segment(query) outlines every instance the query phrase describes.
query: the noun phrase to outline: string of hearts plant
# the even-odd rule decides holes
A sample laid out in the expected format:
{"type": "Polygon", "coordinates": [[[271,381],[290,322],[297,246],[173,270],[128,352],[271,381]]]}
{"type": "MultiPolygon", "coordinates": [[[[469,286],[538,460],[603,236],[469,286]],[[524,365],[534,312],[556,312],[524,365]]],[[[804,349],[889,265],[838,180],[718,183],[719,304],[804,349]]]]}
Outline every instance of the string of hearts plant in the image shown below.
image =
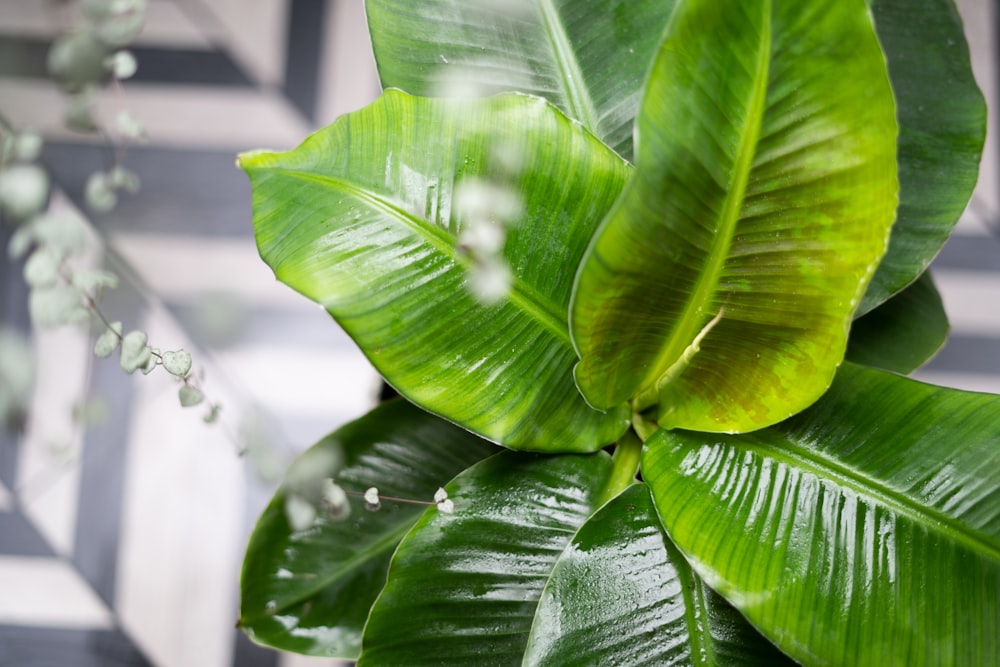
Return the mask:
{"type": "MultiPolygon", "coordinates": [[[[198,373],[193,372],[191,355],[183,349],[163,351],[150,345],[146,331],[130,329],[106,315],[101,305],[105,291],[118,287],[119,276],[110,270],[86,267],[88,256],[95,253],[95,241],[79,218],[50,205],[53,195],[50,177],[39,161],[44,147],[40,134],[18,127],[0,111],[0,222],[13,226],[6,249],[10,261],[24,260],[22,275],[30,290],[28,303],[32,324],[40,329],[83,324],[96,332],[94,351],[98,357],[108,357],[119,350],[119,366],[129,375],[140,369],[146,375],[161,366],[178,381],[178,400],[183,408],[205,403],[198,373]]],[[[96,106],[101,89],[108,88],[120,98],[123,82],[135,74],[139,65],[128,47],[144,28],[147,0],[81,0],[50,8],[65,24],[48,52],[47,73],[68,98],[62,124],[71,131],[103,136],[111,164],[87,177],[83,196],[89,210],[105,214],[116,207],[121,194],[138,192],[141,179],[123,164],[129,145],[146,139],[144,128],[127,109],[120,109],[112,122],[101,118],[96,106]]],[[[35,373],[28,340],[16,330],[0,326],[0,427],[21,430],[32,394],[35,373]]],[[[80,398],[77,410],[82,421],[90,419],[91,399],[80,398]]],[[[217,422],[221,405],[208,402],[205,423],[217,422]]]]}
{"type": "Polygon", "coordinates": [[[238,159],[253,184],[254,226],[260,253],[279,279],[326,308],[402,396],[326,437],[297,462],[251,536],[242,574],[241,628],[258,642],[299,652],[357,659],[359,665],[779,665],[1000,665],[1000,398],[926,385],[905,377],[934,353],[945,339],[947,322],[926,267],[949,235],[974,186],[985,127],[985,105],[972,77],[960,19],[951,0],[513,0],[496,3],[448,0],[367,0],[367,14],[384,94],[370,106],[341,118],[290,152],[249,151],[238,159]],[[429,498],[442,483],[454,510],[393,503],[367,513],[356,494],[373,487],[398,498],[429,498]],[[291,512],[291,500],[330,512],[291,512]]]}

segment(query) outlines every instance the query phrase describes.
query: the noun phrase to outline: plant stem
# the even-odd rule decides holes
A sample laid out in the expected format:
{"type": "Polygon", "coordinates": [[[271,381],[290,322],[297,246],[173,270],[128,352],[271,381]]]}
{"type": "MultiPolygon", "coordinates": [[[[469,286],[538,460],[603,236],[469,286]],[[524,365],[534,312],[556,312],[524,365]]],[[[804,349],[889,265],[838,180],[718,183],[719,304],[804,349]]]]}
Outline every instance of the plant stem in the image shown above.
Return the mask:
{"type": "Polygon", "coordinates": [[[654,420],[648,419],[639,412],[635,411],[633,414],[632,422],[634,431],[643,442],[647,441],[660,427],[654,420]]]}
{"type": "Polygon", "coordinates": [[[635,482],[640,460],[642,448],[642,440],[630,429],[619,441],[613,455],[612,472],[600,495],[596,507],[601,506],[619,494],[635,482]]]}

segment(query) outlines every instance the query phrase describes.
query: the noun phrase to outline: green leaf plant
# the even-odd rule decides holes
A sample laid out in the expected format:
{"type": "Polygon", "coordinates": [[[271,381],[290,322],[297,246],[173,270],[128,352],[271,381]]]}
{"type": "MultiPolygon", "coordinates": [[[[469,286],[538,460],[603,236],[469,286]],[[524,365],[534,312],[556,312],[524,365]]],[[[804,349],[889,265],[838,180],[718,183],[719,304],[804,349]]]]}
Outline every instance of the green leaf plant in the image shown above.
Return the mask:
{"type": "Polygon", "coordinates": [[[254,640],[273,647],[376,665],[1000,665],[1000,397],[929,386],[906,377],[940,348],[949,327],[927,266],[947,238],[972,192],[985,131],[985,106],[971,74],[962,27],[952,0],[509,0],[367,0],[366,8],[384,95],[284,152],[251,151],[238,158],[252,183],[255,233],[261,256],[280,280],[326,308],[401,396],[311,447],[294,466],[252,535],[244,563],[240,625],[254,640]]]}

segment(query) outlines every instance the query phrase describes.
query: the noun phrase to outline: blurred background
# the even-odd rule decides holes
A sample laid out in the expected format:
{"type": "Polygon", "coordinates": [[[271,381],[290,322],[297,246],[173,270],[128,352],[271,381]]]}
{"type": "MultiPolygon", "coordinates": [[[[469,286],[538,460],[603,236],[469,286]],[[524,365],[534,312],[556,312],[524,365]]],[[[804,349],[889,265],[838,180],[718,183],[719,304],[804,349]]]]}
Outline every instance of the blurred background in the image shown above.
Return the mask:
{"type": "MultiPolygon", "coordinates": [[[[239,567],[247,536],[290,458],[338,426],[366,411],[377,400],[379,378],[324,311],[276,282],[257,254],[252,237],[250,187],[234,163],[236,154],[252,148],[292,149],[312,130],[372,101],[379,92],[361,0],[149,0],[145,26],[132,46],[139,68],[120,90],[105,90],[94,100],[97,117],[109,118],[126,109],[145,127],[147,141],[129,147],[124,164],[139,176],[143,186],[108,213],[95,214],[85,206],[87,179],[114,161],[105,140],[64,129],[66,98],[45,73],[50,44],[73,22],[72,4],[50,0],[0,0],[0,113],[16,127],[33,129],[45,138],[40,160],[52,175],[54,209],[85,223],[97,248],[89,262],[104,262],[124,279],[120,288],[108,292],[101,308],[113,318],[146,331],[153,346],[191,351],[210,400],[223,404],[220,424],[203,424],[204,410],[178,408],[176,383],[165,373],[124,375],[114,359],[95,359],[88,334],[72,327],[32,332],[22,262],[0,259],[0,324],[29,337],[36,378],[21,431],[0,432],[0,666],[302,667],[335,663],[284,655],[254,646],[236,630],[239,567]]],[[[953,327],[949,343],[917,376],[929,382],[1000,393],[1000,144],[990,135],[974,200],[933,268],[953,327]]],[[[992,104],[1000,81],[1000,11],[993,0],[960,0],[978,81],[992,104]]],[[[3,226],[0,239],[5,248],[11,231],[3,226]]]]}

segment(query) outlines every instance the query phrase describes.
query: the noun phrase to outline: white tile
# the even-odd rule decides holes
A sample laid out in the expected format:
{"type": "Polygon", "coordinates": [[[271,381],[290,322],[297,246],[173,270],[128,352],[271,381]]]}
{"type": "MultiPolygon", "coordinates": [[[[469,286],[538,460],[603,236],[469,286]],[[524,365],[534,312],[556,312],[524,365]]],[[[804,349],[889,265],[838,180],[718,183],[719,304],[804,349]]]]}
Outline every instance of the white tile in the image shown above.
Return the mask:
{"type": "MultiPolygon", "coordinates": [[[[285,150],[295,147],[308,135],[310,128],[281,94],[275,91],[177,85],[166,85],[134,82],[125,84],[121,99],[109,91],[103,91],[98,99],[97,118],[111,128],[119,110],[127,110],[146,128],[149,146],[165,145],[193,149],[227,149],[235,152],[257,148],[285,150]]],[[[0,77],[0,99],[4,99],[4,111],[15,126],[34,129],[49,137],[104,143],[100,137],[83,135],[65,130],[62,120],[66,107],[66,99],[54,85],[46,81],[0,77]]]]}
{"type": "Polygon", "coordinates": [[[0,511],[10,511],[13,507],[13,501],[9,490],[0,481],[0,511]]]}
{"type": "Polygon", "coordinates": [[[218,43],[223,44],[230,55],[260,83],[277,85],[283,82],[288,9],[288,0],[177,0],[179,6],[186,12],[190,19],[206,30],[211,31],[218,43]]]}
{"type": "Polygon", "coordinates": [[[232,148],[234,152],[258,148],[286,150],[296,147],[311,131],[298,113],[279,92],[250,89],[229,89],[200,86],[164,85],[132,83],[127,86],[121,103],[106,96],[102,107],[106,117],[113,118],[119,108],[127,108],[146,128],[152,145],[168,145],[195,148],[232,148]]]}
{"type": "Polygon", "coordinates": [[[3,34],[44,38],[50,37],[59,33],[72,23],[75,13],[67,9],[59,8],[56,4],[42,0],[0,0],[0,30],[3,34]]]}
{"type": "MultiPolygon", "coordinates": [[[[374,405],[379,386],[379,377],[364,356],[347,340],[343,346],[327,348],[306,348],[282,346],[279,341],[273,344],[237,345],[216,354],[219,365],[225,369],[229,377],[236,378],[257,403],[267,407],[275,413],[291,418],[317,419],[328,423],[330,431],[338,425],[363,415],[374,405]]],[[[331,319],[331,335],[335,325],[331,319]]]]}
{"type": "Polygon", "coordinates": [[[959,220],[953,231],[956,236],[969,237],[988,237],[997,235],[996,228],[989,226],[989,218],[994,213],[986,208],[986,204],[983,200],[974,199],[959,220]]]}
{"type": "MultiPolygon", "coordinates": [[[[181,409],[177,399],[177,384],[166,374],[160,371],[134,379],[134,403],[127,455],[116,606],[123,626],[158,667],[214,667],[231,663],[232,632],[236,619],[237,586],[243,542],[244,463],[220,426],[203,424],[201,408],[181,409]]],[[[144,325],[152,340],[171,347],[183,345],[175,326],[157,309],[144,325]]]]}
{"type": "Polygon", "coordinates": [[[62,126],[62,120],[66,105],[65,98],[55,85],[46,81],[0,77],[0,99],[3,99],[4,112],[11,123],[16,127],[24,129],[31,129],[49,136],[68,136],[68,132],[62,126]]]}
{"type": "MultiPolygon", "coordinates": [[[[223,48],[259,83],[279,84],[283,79],[286,32],[287,0],[151,0],[143,30],[135,40],[134,45],[195,49],[223,48]]],[[[50,0],[0,0],[0,33],[51,38],[66,31],[76,21],[77,13],[70,7],[60,9],[50,0]]]]}
{"type": "Polygon", "coordinates": [[[1000,336],[1000,275],[991,273],[945,269],[935,269],[933,273],[935,282],[942,296],[952,329],[952,333],[995,337],[1000,336]]]}
{"type": "MultiPolygon", "coordinates": [[[[63,33],[73,25],[79,15],[70,2],[64,8],[49,0],[0,0],[0,33],[48,39],[63,33]]],[[[133,43],[137,45],[153,45],[177,48],[211,48],[211,43],[203,33],[180,9],[176,3],[169,0],[151,0],[147,9],[146,21],[142,31],[133,43]]]]}
{"type": "Polygon", "coordinates": [[[345,661],[334,659],[305,656],[294,654],[283,654],[279,663],[280,667],[348,667],[353,663],[345,661]]]}
{"type": "Polygon", "coordinates": [[[328,5],[324,34],[329,37],[324,40],[320,63],[317,117],[320,125],[329,124],[341,115],[358,109],[370,103],[378,96],[380,89],[362,0],[341,0],[328,5]]]}
{"type": "Polygon", "coordinates": [[[0,617],[0,625],[39,626],[49,626],[65,628],[83,628],[106,629],[114,626],[111,613],[92,590],[66,562],[56,559],[0,556],[0,617]]]}
{"type": "Polygon", "coordinates": [[[997,192],[1000,185],[1000,168],[997,157],[1000,150],[996,129],[1000,120],[1000,105],[998,101],[995,44],[996,36],[993,32],[996,22],[994,12],[998,11],[996,3],[991,0],[958,0],[957,4],[963,19],[967,39],[971,53],[973,70],[980,87],[987,98],[990,117],[986,146],[980,168],[979,186],[975,196],[982,199],[988,208],[995,213],[1000,210],[1000,197],[997,192]]]}
{"type": "MultiPolygon", "coordinates": [[[[88,394],[88,377],[93,356],[89,334],[78,326],[35,330],[32,338],[36,364],[36,382],[27,424],[21,444],[17,475],[18,498],[26,514],[58,554],[69,555],[74,545],[79,482],[79,455],[83,437],[82,429],[72,418],[73,410],[88,394]]],[[[99,241],[86,221],[66,197],[56,192],[49,210],[74,217],[89,230],[90,251],[80,256],[79,265],[96,266],[98,262],[99,241]]]]}
{"type": "Polygon", "coordinates": [[[68,556],[72,553],[75,537],[80,479],[79,460],[82,443],[82,432],[72,418],[74,406],[86,395],[86,379],[91,353],[89,339],[76,328],[38,331],[34,337],[37,367],[35,392],[29,413],[28,424],[21,442],[17,480],[18,498],[24,512],[57,553],[68,556]]]}
{"type": "Polygon", "coordinates": [[[134,43],[138,45],[178,48],[191,48],[208,49],[212,48],[212,39],[183,9],[182,5],[170,0],[152,0],[148,5],[145,25],[142,32],[134,43]]]}
{"type": "Polygon", "coordinates": [[[207,291],[231,295],[239,300],[259,306],[269,306],[292,310],[316,310],[320,307],[276,280],[272,271],[262,260],[252,240],[239,239],[191,238],[172,235],[118,233],[112,237],[111,243],[135,269],[151,291],[164,299],[176,301],[195,300],[207,291]]]}
{"type": "Polygon", "coordinates": [[[1000,394],[1000,376],[942,371],[919,370],[911,377],[926,383],[970,391],[1000,394]]]}

